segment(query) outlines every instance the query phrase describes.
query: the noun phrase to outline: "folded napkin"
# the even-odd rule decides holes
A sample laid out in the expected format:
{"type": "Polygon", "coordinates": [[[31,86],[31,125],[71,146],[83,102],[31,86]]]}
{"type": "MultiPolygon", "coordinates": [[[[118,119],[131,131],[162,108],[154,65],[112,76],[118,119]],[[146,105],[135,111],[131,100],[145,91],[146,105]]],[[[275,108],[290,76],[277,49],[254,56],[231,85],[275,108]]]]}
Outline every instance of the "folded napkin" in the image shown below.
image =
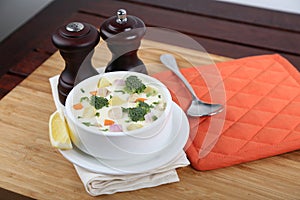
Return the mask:
{"type": "MultiPolygon", "coordinates": [[[[190,164],[188,160],[184,151],[182,150],[175,158],[165,165],[151,171],[143,173],[121,175],[117,175],[101,174],[89,171],[81,167],[74,165],[74,167],[84,186],[86,190],[90,195],[95,196],[105,194],[112,194],[118,192],[130,191],[139,189],[144,188],[154,187],[160,185],[169,183],[178,182],[179,180],[176,170],[176,168],[182,167],[186,166],[190,164]]],[[[60,102],[58,98],[58,94],[57,87],[59,75],[49,78],[51,87],[52,93],[56,108],[59,110],[64,110],[64,106],[60,102]]]]}
{"type": "Polygon", "coordinates": [[[179,179],[175,168],[183,167],[189,164],[189,163],[183,150],[178,156],[166,165],[152,171],[144,173],[125,175],[107,175],[91,172],[84,169],[75,165],[74,166],[80,178],[84,185],[86,190],[90,195],[95,196],[105,194],[112,194],[117,192],[130,191],[139,189],[152,187],[160,185],[179,181],[179,179]]]}
{"type": "MultiPolygon", "coordinates": [[[[222,93],[217,86],[224,85],[226,108],[224,112],[211,117],[200,118],[195,118],[189,117],[190,129],[190,137],[185,149],[192,166],[198,170],[209,170],[255,160],[288,152],[300,149],[300,73],[285,59],[279,55],[268,55],[249,57],[216,64],[218,74],[211,73],[213,66],[205,66],[181,69],[181,71],[194,88],[199,98],[208,102],[212,101],[213,94],[217,95],[222,93]],[[216,131],[209,131],[217,128],[221,128],[216,131]],[[210,81],[213,79],[217,81],[210,81]]],[[[191,97],[175,75],[168,71],[162,73],[156,74],[155,77],[161,80],[169,88],[173,95],[175,101],[185,110],[188,108],[191,97]]]]}

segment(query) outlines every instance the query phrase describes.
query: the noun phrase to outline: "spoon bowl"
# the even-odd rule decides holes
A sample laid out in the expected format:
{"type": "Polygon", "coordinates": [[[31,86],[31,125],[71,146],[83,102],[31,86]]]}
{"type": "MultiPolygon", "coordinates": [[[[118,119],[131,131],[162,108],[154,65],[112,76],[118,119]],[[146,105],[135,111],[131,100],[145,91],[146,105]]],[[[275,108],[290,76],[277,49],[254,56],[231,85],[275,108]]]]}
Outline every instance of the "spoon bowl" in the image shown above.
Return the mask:
{"type": "Polygon", "coordinates": [[[186,113],[190,116],[196,117],[209,116],[216,114],[223,111],[224,107],[220,104],[212,104],[201,101],[196,95],[192,87],[182,74],[179,69],[175,59],[173,55],[169,54],[162,54],[160,58],[161,62],[169,69],[180,78],[187,88],[191,94],[192,96],[192,101],[186,113]]]}

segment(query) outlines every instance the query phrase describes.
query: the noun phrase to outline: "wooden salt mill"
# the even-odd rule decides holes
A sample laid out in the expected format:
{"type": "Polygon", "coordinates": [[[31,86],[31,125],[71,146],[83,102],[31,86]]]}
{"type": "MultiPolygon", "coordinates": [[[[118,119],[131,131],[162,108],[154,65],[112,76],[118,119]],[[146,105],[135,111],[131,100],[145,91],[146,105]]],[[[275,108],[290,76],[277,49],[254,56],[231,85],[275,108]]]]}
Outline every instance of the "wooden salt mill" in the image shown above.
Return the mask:
{"type": "Polygon", "coordinates": [[[140,46],[142,37],[145,35],[146,29],[144,22],[140,19],[134,16],[128,15],[124,9],[119,9],[116,16],[111,17],[105,21],[103,23],[100,28],[100,34],[102,38],[106,42],[108,47],[112,54],[112,58],[106,67],[105,72],[120,71],[134,71],[142,73],[147,74],[146,68],[143,62],[138,58],[137,53],[139,46],[140,46]]]}
{"type": "Polygon", "coordinates": [[[68,24],[57,29],[55,33],[52,36],[52,41],[55,46],[59,49],[60,53],[63,58],[65,62],[65,67],[59,78],[58,85],[59,100],[64,106],[67,96],[74,86],[81,81],[91,76],[98,74],[97,70],[92,66],[91,59],[94,52],[94,48],[98,43],[100,39],[100,35],[98,31],[95,27],[91,25],[86,23],[76,22],[72,22],[68,24]]]}

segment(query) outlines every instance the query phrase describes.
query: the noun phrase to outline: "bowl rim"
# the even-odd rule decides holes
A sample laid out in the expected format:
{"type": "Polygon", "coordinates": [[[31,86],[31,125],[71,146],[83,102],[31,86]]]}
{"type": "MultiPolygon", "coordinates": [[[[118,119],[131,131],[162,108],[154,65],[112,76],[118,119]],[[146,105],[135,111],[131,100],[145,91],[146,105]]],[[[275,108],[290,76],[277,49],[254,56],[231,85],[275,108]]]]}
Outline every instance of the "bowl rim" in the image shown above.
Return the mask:
{"type": "MultiPolygon", "coordinates": [[[[71,120],[76,129],[78,127],[82,129],[87,133],[90,134],[96,134],[96,135],[113,137],[122,136],[134,136],[142,132],[148,131],[154,127],[160,124],[162,120],[165,120],[166,116],[167,118],[170,113],[171,115],[172,98],[170,92],[166,86],[161,82],[157,79],[151,76],[144,74],[136,72],[128,71],[114,71],[116,72],[111,72],[101,73],[88,78],[82,81],[72,88],[72,89],[68,95],[66,100],[65,107],[65,113],[67,120],[71,120]],[[91,129],[81,123],[77,123],[79,122],[72,113],[72,105],[71,103],[76,91],[80,91],[80,89],[84,85],[89,85],[88,82],[92,82],[95,80],[94,79],[98,81],[101,77],[117,75],[117,74],[129,76],[132,75],[140,76],[155,82],[155,84],[159,85],[159,88],[161,88],[164,94],[166,103],[167,103],[166,108],[160,117],[156,120],[147,126],[140,129],[133,130],[129,131],[122,131],[116,132],[96,130],[95,129],[91,129]]],[[[95,85],[97,84],[96,82],[95,85]]]]}

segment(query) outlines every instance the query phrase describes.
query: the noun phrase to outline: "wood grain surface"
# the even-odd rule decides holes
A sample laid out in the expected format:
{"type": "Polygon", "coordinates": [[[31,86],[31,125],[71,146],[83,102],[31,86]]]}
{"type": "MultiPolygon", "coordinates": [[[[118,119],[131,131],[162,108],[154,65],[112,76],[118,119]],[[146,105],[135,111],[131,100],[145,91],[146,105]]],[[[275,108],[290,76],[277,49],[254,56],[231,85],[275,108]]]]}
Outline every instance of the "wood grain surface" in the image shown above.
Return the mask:
{"type": "MultiPolygon", "coordinates": [[[[300,199],[300,152],[298,151],[221,169],[209,171],[197,171],[188,166],[177,170],[181,182],[135,191],[92,197],[87,194],[71,163],[66,160],[58,151],[50,145],[48,134],[48,122],[50,114],[55,111],[50,88],[49,78],[60,73],[64,67],[64,63],[58,52],[53,55],[0,101],[0,183],[0,187],[36,199],[125,199],[225,199],[300,199]]],[[[188,67],[230,60],[229,58],[204,53],[151,41],[144,39],[139,55],[147,66],[149,72],[153,73],[165,70],[159,62],[159,54],[166,52],[170,52],[176,55],[181,67],[188,67]]],[[[102,41],[95,51],[94,66],[104,66],[110,59],[110,54],[102,41]]]]}

